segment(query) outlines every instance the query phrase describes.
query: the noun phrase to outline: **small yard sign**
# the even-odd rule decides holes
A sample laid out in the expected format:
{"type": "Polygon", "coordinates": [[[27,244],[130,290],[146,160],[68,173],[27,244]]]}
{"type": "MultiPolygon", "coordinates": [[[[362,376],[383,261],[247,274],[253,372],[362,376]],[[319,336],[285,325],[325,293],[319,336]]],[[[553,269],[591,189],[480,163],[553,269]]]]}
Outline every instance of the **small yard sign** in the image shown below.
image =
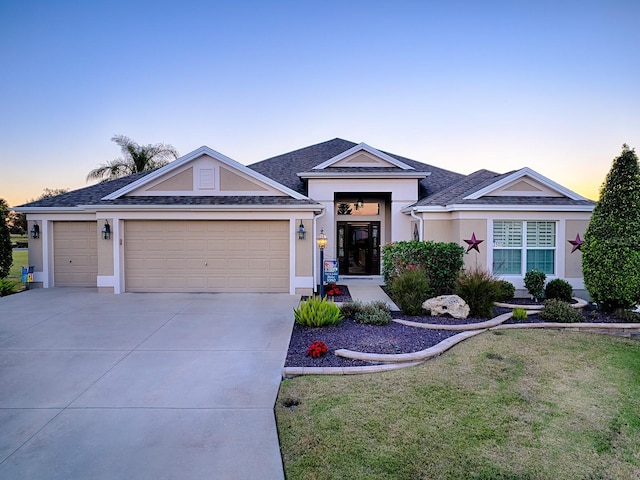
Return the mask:
{"type": "Polygon", "coordinates": [[[330,284],[339,282],[338,267],[338,260],[324,260],[324,282],[330,284]]]}

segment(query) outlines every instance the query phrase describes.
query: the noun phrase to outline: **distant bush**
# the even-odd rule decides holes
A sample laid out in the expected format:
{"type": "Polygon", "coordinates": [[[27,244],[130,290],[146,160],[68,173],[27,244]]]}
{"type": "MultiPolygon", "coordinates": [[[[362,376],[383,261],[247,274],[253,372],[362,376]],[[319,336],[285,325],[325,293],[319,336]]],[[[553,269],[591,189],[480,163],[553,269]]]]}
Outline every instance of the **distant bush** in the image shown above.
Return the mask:
{"type": "Polygon", "coordinates": [[[494,276],[489,272],[477,267],[466,271],[459,277],[455,292],[459,296],[468,304],[470,311],[470,317],[491,318],[493,315],[493,306],[498,297],[500,287],[494,276]]]}
{"type": "Polygon", "coordinates": [[[429,282],[423,270],[416,268],[414,269],[406,270],[397,277],[393,282],[390,289],[392,299],[405,314],[410,315],[420,315],[423,311],[422,305],[430,296],[429,282]]]}
{"type": "Polygon", "coordinates": [[[540,270],[535,269],[528,271],[525,275],[524,280],[524,284],[528,291],[531,296],[537,301],[543,298],[545,281],[546,279],[546,274],[540,270]]]}
{"type": "Polygon", "coordinates": [[[297,323],[303,326],[310,327],[320,327],[328,325],[334,325],[343,319],[340,309],[332,300],[328,301],[326,297],[324,298],[314,296],[306,300],[302,301],[298,307],[294,309],[294,318],[297,323]]]}
{"type": "Polygon", "coordinates": [[[573,293],[573,289],[571,285],[565,280],[557,278],[559,279],[554,279],[549,282],[548,283],[545,288],[545,299],[558,299],[569,303],[572,299],[573,293]]]}
{"type": "Polygon", "coordinates": [[[453,293],[458,276],[464,264],[464,248],[454,242],[412,241],[400,241],[384,245],[382,249],[382,272],[385,283],[390,287],[397,277],[406,270],[412,268],[418,268],[424,271],[431,289],[430,296],[435,296],[453,293]]]}
{"type": "Polygon", "coordinates": [[[496,301],[503,302],[509,301],[514,298],[515,294],[515,286],[511,282],[504,280],[497,280],[497,284],[498,292],[497,296],[496,301]]]}
{"type": "Polygon", "coordinates": [[[541,319],[552,322],[572,323],[584,321],[582,313],[565,302],[558,299],[551,299],[544,302],[544,306],[539,315],[541,319]]]}

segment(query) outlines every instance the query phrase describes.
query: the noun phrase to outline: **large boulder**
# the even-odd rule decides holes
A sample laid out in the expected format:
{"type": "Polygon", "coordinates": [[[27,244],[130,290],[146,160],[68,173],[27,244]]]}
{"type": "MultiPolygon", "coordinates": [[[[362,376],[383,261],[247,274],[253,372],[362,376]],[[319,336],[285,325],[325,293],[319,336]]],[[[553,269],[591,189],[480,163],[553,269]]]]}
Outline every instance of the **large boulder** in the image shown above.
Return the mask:
{"type": "Polygon", "coordinates": [[[469,306],[466,303],[462,298],[456,295],[442,295],[437,297],[431,298],[425,301],[422,305],[424,309],[431,312],[431,315],[436,316],[447,314],[455,318],[462,319],[467,318],[470,312],[469,306]]]}

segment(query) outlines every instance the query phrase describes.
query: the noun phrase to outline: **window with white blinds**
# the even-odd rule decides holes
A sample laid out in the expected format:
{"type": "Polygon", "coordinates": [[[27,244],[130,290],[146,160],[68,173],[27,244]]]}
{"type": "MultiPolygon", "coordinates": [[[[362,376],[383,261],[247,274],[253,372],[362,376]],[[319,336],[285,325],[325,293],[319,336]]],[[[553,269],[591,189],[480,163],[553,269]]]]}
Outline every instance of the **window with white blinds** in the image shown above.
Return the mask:
{"type": "Polygon", "coordinates": [[[535,269],[552,276],[555,272],[556,230],[556,222],[542,221],[493,221],[493,273],[500,275],[522,275],[526,272],[535,269]]]}

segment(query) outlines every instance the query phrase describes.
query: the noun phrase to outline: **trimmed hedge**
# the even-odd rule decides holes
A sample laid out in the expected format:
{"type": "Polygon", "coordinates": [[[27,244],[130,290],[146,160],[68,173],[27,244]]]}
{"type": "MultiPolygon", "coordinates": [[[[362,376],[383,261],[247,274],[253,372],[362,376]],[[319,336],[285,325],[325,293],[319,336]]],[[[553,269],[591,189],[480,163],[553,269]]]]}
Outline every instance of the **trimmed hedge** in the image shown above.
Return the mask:
{"type": "Polygon", "coordinates": [[[435,242],[431,241],[401,241],[384,245],[382,249],[382,272],[385,283],[390,286],[396,278],[408,268],[415,268],[423,270],[429,282],[431,296],[450,294],[454,291],[457,279],[463,267],[463,257],[465,249],[456,243],[435,242]]]}

